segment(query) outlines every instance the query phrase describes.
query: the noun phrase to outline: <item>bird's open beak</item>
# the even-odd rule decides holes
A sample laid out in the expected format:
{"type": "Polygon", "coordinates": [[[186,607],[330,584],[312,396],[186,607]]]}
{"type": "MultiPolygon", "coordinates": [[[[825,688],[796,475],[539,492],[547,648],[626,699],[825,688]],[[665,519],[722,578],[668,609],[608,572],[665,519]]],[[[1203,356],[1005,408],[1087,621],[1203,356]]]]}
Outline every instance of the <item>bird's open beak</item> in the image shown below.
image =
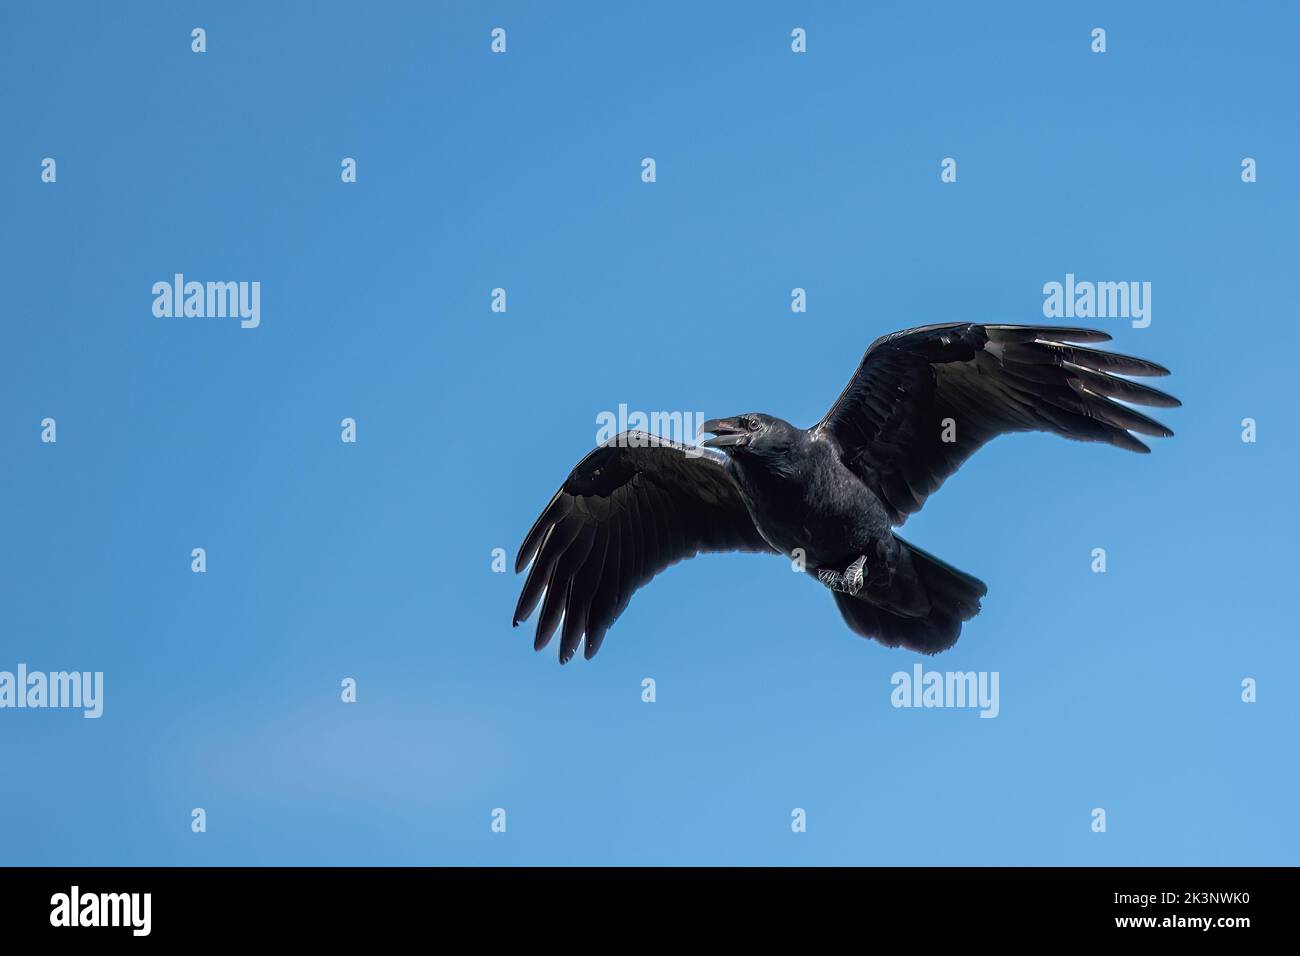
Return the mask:
{"type": "Polygon", "coordinates": [[[749,436],[748,431],[740,427],[733,419],[713,419],[704,422],[700,429],[700,433],[714,433],[715,437],[707,439],[701,443],[703,448],[718,448],[748,444],[749,436]]]}

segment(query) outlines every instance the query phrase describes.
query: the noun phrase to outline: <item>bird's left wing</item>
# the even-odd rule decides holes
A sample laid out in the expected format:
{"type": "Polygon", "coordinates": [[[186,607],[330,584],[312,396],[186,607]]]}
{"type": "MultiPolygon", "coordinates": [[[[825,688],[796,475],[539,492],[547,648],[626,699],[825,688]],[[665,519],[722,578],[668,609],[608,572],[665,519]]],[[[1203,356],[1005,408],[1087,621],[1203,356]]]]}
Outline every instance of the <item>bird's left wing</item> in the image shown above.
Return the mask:
{"type": "Polygon", "coordinates": [[[516,558],[516,573],[531,564],[513,618],[516,627],[542,603],[534,644],[538,651],[547,645],[564,616],[559,655],[562,664],[570,659],[586,634],[584,654],[589,660],[598,650],[608,628],[625,608],[633,592],[670,565],[701,552],[734,551],[773,551],[756,530],[734,482],[714,454],[639,432],[624,432],[590,453],[577,465],[528,532],[516,558]]]}
{"type": "Polygon", "coordinates": [[[880,498],[895,524],[901,524],[975,451],[997,435],[1019,431],[1048,431],[1071,439],[1109,443],[1136,452],[1150,451],[1132,432],[1168,437],[1170,429],[1120,402],[1161,407],[1178,406],[1177,398],[1120,376],[1165,376],[1169,371],[1153,362],[1070,344],[1105,342],[1110,335],[1087,329],[1005,325],[951,324],[923,327],[887,335],[874,342],[841,395],[813,432],[830,434],[840,446],[843,460],[880,498]]]}

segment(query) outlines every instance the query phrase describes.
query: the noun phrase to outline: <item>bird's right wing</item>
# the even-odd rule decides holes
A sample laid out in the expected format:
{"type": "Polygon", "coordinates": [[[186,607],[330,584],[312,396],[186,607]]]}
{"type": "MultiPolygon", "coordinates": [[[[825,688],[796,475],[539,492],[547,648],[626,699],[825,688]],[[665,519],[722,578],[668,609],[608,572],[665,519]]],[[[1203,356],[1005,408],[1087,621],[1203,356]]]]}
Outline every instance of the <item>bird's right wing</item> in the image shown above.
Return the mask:
{"type": "Polygon", "coordinates": [[[871,345],[843,393],[813,431],[835,437],[847,465],[876,493],[897,525],[922,506],[927,497],[975,451],[997,435],[1022,431],[1047,431],[1070,439],[1108,443],[1140,453],[1150,449],[1130,432],[1168,437],[1172,431],[1128,405],[1171,407],[1181,404],[1173,396],[1120,376],[1163,376],[1168,370],[1150,361],[1070,344],[1106,342],[1111,336],[1089,329],[1011,325],[948,324],[916,328],[884,336],[871,345]]]}
{"type": "Polygon", "coordinates": [[[516,559],[517,574],[532,562],[512,620],[516,626],[542,604],[533,647],[541,651],[564,619],[559,655],[562,664],[572,657],[585,634],[584,656],[589,659],[598,651],[607,629],[625,608],[633,592],[670,565],[701,552],[736,551],[773,552],[753,524],[735,483],[712,452],[681,445],[641,432],[624,432],[587,455],[574,469],[528,532],[516,559]]]}

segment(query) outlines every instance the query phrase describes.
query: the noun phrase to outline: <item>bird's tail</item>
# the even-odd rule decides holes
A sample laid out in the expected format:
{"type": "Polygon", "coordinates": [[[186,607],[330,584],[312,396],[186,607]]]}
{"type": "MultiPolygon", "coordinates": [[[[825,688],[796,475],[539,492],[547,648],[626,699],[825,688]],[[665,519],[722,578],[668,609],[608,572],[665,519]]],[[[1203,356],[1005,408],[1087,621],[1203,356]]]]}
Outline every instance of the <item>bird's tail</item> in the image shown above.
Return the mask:
{"type": "Polygon", "coordinates": [[[979,580],[896,537],[897,542],[907,554],[914,574],[897,577],[891,588],[908,593],[881,593],[868,587],[855,596],[836,591],[834,597],[845,622],[857,633],[892,647],[900,646],[927,654],[934,654],[951,647],[959,637],[962,623],[978,614],[981,600],[988,588],[979,580]]]}

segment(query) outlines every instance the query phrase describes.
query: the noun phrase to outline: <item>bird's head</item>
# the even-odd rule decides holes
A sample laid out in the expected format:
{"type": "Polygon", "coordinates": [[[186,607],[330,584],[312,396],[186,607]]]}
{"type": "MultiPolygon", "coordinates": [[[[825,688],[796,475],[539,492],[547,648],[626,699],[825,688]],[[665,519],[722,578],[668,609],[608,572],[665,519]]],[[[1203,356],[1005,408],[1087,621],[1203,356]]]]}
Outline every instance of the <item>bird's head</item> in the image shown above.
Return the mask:
{"type": "Polygon", "coordinates": [[[800,430],[778,418],[760,413],[747,413],[728,418],[705,421],[699,430],[703,433],[713,433],[714,437],[702,441],[703,447],[720,449],[729,456],[733,457],[754,455],[763,456],[781,455],[797,443],[800,430]]]}

